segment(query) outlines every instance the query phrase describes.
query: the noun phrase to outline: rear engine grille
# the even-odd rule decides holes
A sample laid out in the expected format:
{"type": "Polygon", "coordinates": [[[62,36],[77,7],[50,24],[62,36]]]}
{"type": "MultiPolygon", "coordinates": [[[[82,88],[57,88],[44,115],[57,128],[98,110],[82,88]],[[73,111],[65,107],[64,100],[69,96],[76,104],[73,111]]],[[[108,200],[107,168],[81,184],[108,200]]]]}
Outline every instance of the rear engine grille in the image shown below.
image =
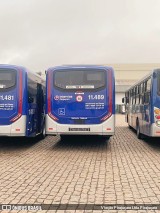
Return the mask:
{"type": "Polygon", "coordinates": [[[76,119],[75,121],[74,119],[74,124],[85,124],[85,120],[81,119],[76,119]]]}

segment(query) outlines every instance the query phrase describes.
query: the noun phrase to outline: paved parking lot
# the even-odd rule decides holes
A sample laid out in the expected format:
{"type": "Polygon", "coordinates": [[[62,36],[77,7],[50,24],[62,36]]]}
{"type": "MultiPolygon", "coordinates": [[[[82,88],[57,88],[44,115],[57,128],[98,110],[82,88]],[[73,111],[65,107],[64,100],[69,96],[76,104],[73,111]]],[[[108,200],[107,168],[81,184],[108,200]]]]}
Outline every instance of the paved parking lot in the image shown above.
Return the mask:
{"type": "MultiPolygon", "coordinates": [[[[0,204],[52,204],[66,203],[75,204],[80,203],[87,204],[160,204],[160,141],[151,139],[145,140],[137,140],[135,132],[129,129],[124,121],[124,115],[117,115],[116,120],[116,134],[110,140],[106,141],[100,137],[83,137],[79,136],[66,138],[61,141],[59,137],[49,136],[45,139],[40,141],[29,141],[25,140],[0,138],[0,204]]],[[[146,211],[137,211],[141,213],[146,211]]]]}

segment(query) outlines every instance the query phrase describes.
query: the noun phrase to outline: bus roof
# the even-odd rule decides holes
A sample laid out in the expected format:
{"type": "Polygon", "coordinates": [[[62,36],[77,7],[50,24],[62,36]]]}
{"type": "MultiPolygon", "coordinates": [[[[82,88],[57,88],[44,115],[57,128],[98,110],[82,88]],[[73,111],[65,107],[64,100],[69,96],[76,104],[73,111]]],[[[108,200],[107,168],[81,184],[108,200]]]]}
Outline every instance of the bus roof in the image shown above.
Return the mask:
{"type": "Polygon", "coordinates": [[[46,72],[48,72],[50,70],[64,69],[73,68],[77,68],[75,69],[82,68],[102,68],[109,69],[113,70],[113,68],[109,66],[99,65],[88,65],[84,64],[86,65],[80,64],[82,65],[65,65],[52,67],[48,68],[46,72]]]}
{"type": "Polygon", "coordinates": [[[31,71],[26,68],[22,66],[17,65],[5,64],[0,64],[0,68],[4,68],[15,69],[20,69],[24,72],[28,73],[34,81],[38,81],[38,83],[43,83],[41,84],[45,85],[45,79],[43,78],[35,72],[31,71]]]}
{"type": "Polygon", "coordinates": [[[158,71],[159,69],[160,71],[160,68],[155,68],[157,69],[154,69],[146,75],[141,79],[131,86],[130,88],[126,90],[126,92],[132,89],[136,86],[140,84],[140,83],[144,81],[148,78],[153,75],[153,73],[158,71]]]}

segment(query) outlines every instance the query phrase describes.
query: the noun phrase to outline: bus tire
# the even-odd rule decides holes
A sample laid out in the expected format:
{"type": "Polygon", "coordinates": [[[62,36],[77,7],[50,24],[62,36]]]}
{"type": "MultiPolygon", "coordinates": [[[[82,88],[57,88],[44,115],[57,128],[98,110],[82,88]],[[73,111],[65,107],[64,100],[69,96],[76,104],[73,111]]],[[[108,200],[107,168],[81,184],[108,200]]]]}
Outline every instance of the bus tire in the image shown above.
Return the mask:
{"type": "Polygon", "coordinates": [[[112,135],[104,135],[101,137],[107,140],[109,140],[111,136],[112,135]]]}
{"type": "Polygon", "coordinates": [[[139,121],[137,120],[136,130],[137,134],[137,138],[140,139],[142,139],[142,133],[141,135],[140,130],[139,121]]]}
{"type": "Polygon", "coordinates": [[[46,136],[45,125],[43,125],[43,129],[41,134],[40,135],[40,139],[44,139],[46,136]]]}

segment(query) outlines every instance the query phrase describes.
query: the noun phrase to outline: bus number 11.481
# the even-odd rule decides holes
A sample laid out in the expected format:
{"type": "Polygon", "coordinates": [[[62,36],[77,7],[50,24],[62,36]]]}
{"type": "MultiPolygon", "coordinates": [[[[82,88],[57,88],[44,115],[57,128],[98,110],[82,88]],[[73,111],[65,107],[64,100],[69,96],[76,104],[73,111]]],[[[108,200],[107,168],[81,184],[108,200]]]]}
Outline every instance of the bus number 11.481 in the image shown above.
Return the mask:
{"type": "Polygon", "coordinates": [[[12,95],[0,95],[0,100],[14,100],[14,96],[12,95]]]}

